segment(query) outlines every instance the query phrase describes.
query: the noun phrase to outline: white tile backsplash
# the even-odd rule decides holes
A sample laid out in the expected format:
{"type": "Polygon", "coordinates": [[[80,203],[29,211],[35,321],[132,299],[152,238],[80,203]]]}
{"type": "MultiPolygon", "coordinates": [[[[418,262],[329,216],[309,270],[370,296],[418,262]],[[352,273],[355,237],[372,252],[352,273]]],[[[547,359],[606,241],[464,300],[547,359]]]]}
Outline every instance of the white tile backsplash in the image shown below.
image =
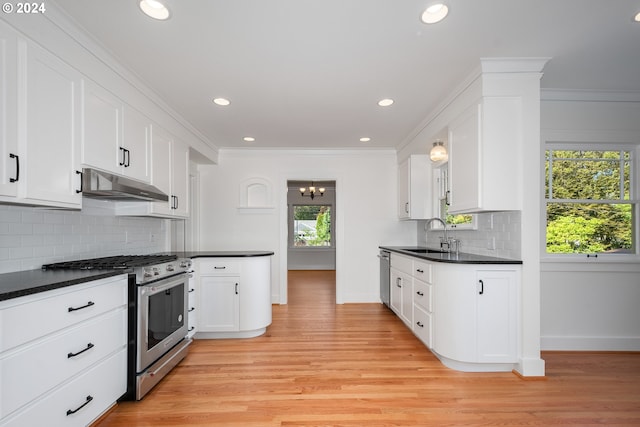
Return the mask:
{"type": "Polygon", "coordinates": [[[167,251],[169,247],[168,228],[168,220],[156,218],[138,217],[119,217],[111,215],[94,215],[76,211],[54,210],[6,205],[0,205],[0,273],[4,273],[41,268],[41,264],[77,259],[126,254],[147,254],[167,251]]]}
{"type": "MultiPolygon", "coordinates": [[[[473,254],[491,256],[510,259],[521,259],[521,224],[519,211],[511,211],[507,212],[497,212],[476,214],[477,230],[448,229],[447,234],[460,240],[461,244],[460,251],[473,254]]],[[[419,221],[417,229],[418,234],[417,239],[419,245],[435,248],[439,248],[439,238],[443,234],[441,230],[425,231],[426,221],[419,221]]]]}

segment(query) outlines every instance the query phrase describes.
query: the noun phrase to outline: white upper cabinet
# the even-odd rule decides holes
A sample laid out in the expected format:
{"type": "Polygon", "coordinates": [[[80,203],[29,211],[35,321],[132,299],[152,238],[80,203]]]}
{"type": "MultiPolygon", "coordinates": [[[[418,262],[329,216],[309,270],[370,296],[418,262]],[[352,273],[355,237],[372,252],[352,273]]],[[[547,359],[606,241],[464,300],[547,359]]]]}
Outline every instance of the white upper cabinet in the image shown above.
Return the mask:
{"type": "Polygon", "coordinates": [[[520,160],[519,148],[522,105],[517,97],[485,97],[480,101],[473,105],[450,124],[449,131],[449,145],[450,213],[516,210],[521,209],[520,181],[518,171],[520,160]]]}
{"type": "Polygon", "coordinates": [[[87,166],[93,167],[149,183],[149,143],[150,121],[141,113],[125,104],[117,97],[93,82],[87,82],[84,89],[84,129],[82,149],[82,163],[87,166]]]}
{"type": "Polygon", "coordinates": [[[68,208],[79,208],[81,204],[81,174],[79,165],[80,109],[81,76],[78,72],[41,47],[24,39],[7,25],[0,21],[0,49],[2,98],[0,104],[0,147],[2,158],[0,162],[0,201],[26,204],[68,208]]]}
{"type": "Polygon", "coordinates": [[[412,155],[398,166],[398,215],[400,219],[427,219],[433,217],[433,211],[431,191],[432,187],[431,178],[432,173],[430,161],[428,155],[412,155]]]}
{"type": "Polygon", "coordinates": [[[17,83],[18,61],[18,38],[15,32],[11,31],[7,25],[0,21],[0,92],[1,96],[0,107],[0,196],[6,196],[13,197],[17,196],[19,173],[19,164],[20,160],[18,150],[17,123],[18,87],[17,83]]]}

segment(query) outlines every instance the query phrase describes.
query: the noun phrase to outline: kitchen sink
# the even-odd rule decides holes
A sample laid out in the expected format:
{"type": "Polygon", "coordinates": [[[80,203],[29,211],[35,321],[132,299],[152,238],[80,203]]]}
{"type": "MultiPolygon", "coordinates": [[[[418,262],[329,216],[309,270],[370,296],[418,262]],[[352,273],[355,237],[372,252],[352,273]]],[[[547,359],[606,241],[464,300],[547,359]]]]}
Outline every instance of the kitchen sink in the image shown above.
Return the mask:
{"type": "Polygon", "coordinates": [[[403,250],[415,253],[423,253],[421,254],[430,253],[448,253],[446,252],[441,250],[422,248],[419,249],[415,248],[416,249],[412,248],[413,249],[405,248],[407,249],[403,249],[403,250]]]}

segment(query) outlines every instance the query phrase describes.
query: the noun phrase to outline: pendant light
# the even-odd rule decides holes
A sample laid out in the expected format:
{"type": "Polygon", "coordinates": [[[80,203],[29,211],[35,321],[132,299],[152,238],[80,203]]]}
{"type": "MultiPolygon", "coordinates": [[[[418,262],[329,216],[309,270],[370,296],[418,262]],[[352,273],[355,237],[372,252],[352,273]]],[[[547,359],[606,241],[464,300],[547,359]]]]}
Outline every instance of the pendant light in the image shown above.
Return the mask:
{"type": "Polygon", "coordinates": [[[433,146],[430,151],[430,158],[432,162],[437,162],[444,161],[448,160],[448,154],[443,142],[438,140],[433,143],[433,146]]]}

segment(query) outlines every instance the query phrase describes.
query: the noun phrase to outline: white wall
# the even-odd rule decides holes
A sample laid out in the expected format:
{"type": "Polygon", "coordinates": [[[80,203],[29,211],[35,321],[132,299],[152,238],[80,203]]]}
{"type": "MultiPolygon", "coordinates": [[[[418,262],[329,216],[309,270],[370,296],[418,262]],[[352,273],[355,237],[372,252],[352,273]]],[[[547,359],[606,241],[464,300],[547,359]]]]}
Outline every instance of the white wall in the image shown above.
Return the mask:
{"type": "Polygon", "coordinates": [[[385,244],[414,244],[416,240],[415,223],[397,221],[396,196],[397,165],[395,152],[390,150],[336,151],[292,150],[249,150],[220,150],[220,165],[201,166],[201,250],[270,250],[275,252],[272,265],[272,298],[274,302],[286,303],[287,204],[286,191],[287,180],[310,179],[336,181],[336,272],[337,302],[379,302],[379,281],[378,246],[385,244]],[[267,206],[253,210],[239,208],[242,199],[241,184],[252,178],[260,178],[272,186],[271,199],[267,206]]]}
{"type": "MultiPolygon", "coordinates": [[[[640,260],[623,263],[605,262],[593,259],[562,263],[543,257],[541,265],[541,348],[548,350],[640,350],[640,260]]],[[[635,100],[626,93],[621,102],[607,102],[603,99],[607,94],[554,93],[543,93],[541,113],[542,141],[576,141],[606,143],[629,143],[640,144],[640,95],[635,94],[635,100]]],[[[638,220],[636,216],[636,238],[638,235],[638,220]]],[[[640,185],[636,175],[636,186],[640,185]]],[[[636,158],[636,166],[640,163],[636,158]]]]}

